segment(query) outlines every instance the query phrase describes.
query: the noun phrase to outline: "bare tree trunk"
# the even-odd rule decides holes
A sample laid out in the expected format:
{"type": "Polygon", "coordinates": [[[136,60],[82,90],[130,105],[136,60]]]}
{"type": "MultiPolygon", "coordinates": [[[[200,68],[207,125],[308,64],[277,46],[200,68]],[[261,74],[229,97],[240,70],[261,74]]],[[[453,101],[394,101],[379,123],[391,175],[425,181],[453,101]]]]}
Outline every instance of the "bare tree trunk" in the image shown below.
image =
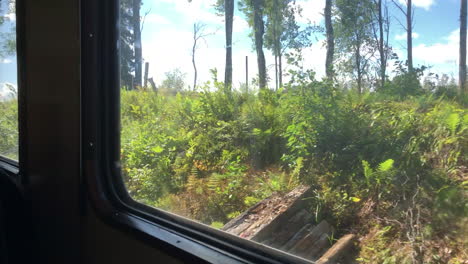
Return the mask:
{"type": "Polygon", "coordinates": [[[459,84],[460,94],[468,94],[468,89],[466,81],[467,75],[466,55],[467,49],[467,0],[461,0],[460,19],[460,52],[459,57],[460,55],[459,62],[459,84]]]}
{"type": "Polygon", "coordinates": [[[412,9],[412,0],[407,0],[406,23],[407,21],[407,54],[408,68],[408,72],[413,72],[413,65],[412,46],[412,20],[413,22],[412,14],[413,16],[412,9]]]}
{"type": "Polygon", "coordinates": [[[266,65],[265,58],[263,50],[263,38],[264,32],[263,9],[263,0],[252,0],[253,4],[254,26],[255,48],[256,46],[257,59],[259,79],[259,88],[262,89],[266,88],[266,65]]]}
{"type": "Polygon", "coordinates": [[[157,92],[157,88],[155,83],[153,79],[154,78],[149,78],[148,80],[150,83],[153,90],[153,91],[157,92]]]}
{"type": "Polygon", "coordinates": [[[334,73],[333,67],[334,47],[334,32],[332,22],[332,18],[331,14],[332,8],[332,0],[326,0],[326,3],[324,13],[325,17],[326,37],[327,44],[326,61],[326,74],[328,79],[332,81],[334,73]]]}
{"type": "Polygon", "coordinates": [[[193,87],[193,91],[195,91],[197,82],[197,69],[195,59],[195,55],[197,44],[197,39],[198,41],[197,35],[199,30],[196,23],[193,26],[193,41],[194,39],[192,50],[192,62],[194,70],[194,76],[193,87]]]}
{"type": "Polygon", "coordinates": [[[144,86],[146,89],[148,82],[148,78],[149,66],[149,62],[147,62],[145,63],[145,67],[144,82],[144,86]]]}
{"type": "Polygon", "coordinates": [[[362,77],[361,60],[360,49],[360,45],[359,45],[355,47],[355,60],[357,71],[357,83],[358,93],[361,94],[362,94],[362,77]]]}
{"type": "Polygon", "coordinates": [[[142,78],[142,46],[141,37],[140,18],[140,14],[141,0],[133,0],[133,4],[132,8],[133,14],[132,20],[133,20],[134,45],[135,61],[135,77],[133,87],[141,86],[142,78]]]}
{"type": "Polygon", "coordinates": [[[274,57],[275,63],[274,61],[275,65],[275,91],[279,90],[278,89],[279,78],[278,73],[278,57],[275,53],[274,57]]]}
{"type": "Polygon", "coordinates": [[[279,73],[279,87],[281,88],[283,86],[282,75],[282,54],[280,53],[278,57],[279,63],[278,69],[279,73]]]}
{"type": "Polygon", "coordinates": [[[245,65],[246,81],[246,91],[248,92],[249,81],[248,70],[248,56],[246,56],[245,61],[245,65]]]}
{"type": "Polygon", "coordinates": [[[382,0],[378,0],[378,14],[379,34],[379,45],[380,65],[380,69],[381,87],[382,89],[385,85],[386,75],[386,62],[387,64],[386,57],[384,47],[385,43],[384,36],[384,31],[383,26],[384,22],[382,12],[382,0]]]}
{"type": "Polygon", "coordinates": [[[226,41],[226,53],[225,76],[225,89],[230,90],[232,86],[232,73],[233,69],[232,64],[232,37],[233,27],[234,5],[234,0],[225,0],[225,19],[226,41]]]}

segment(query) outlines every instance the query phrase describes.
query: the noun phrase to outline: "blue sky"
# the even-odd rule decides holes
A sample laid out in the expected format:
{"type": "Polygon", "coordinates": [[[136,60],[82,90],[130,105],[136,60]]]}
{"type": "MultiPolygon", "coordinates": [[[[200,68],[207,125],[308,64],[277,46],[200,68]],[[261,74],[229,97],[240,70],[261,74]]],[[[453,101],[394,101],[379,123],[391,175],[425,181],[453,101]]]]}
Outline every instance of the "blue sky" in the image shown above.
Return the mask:
{"type": "MultiPolygon", "coordinates": [[[[164,78],[164,73],[178,68],[186,74],[186,84],[192,84],[193,72],[191,61],[192,33],[193,23],[199,22],[206,24],[205,32],[211,34],[200,43],[196,54],[197,66],[199,74],[198,85],[211,79],[210,69],[217,68],[220,81],[224,78],[224,58],[225,54],[224,33],[224,21],[222,16],[217,16],[212,6],[216,0],[194,0],[190,3],[186,0],[143,0],[142,14],[149,12],[145,19],[142,37],[144,61],[150,62],[149,76],[153,78],[158,85],[164,78]]],[[[415,7],[414,61],[415,65],[427,65],[432,66],[431,71],[439,74],[446,73],[456,78],[458,69],[459,10],[460,0],[413,0],[415,7]]],[[[256,76],[256,59],[251,40],[248,36],[250,30],[242,14],[236,8],[234,26],[233,47],[234,87],[245,81],[245,56],[249,56],[249,77],[256,76]]],[[[324,75],[325,48],[322,35],[316,34],[314,44],[303,51],[304,61],[304,67],[316,70],[318,78],[324,75]]],[[[390,39],[392,45],[401,59],[406,59],[404,31],[396,20],[404,21],[403,16],[389,3],[392,20],[390,39]]],[[[299,18],[300,22],[310,21],[317,24],[323,24],[323,11],[325,0],[297,0],[303,9],[303,17],[299,18]]],[[[0,82],[16,83],[16,65],[14,56],[0,60],[0,82]]],[[[274,76],[273,71],[273,58],[270,52],[265,49],[267,65],[270,76],[274,76]]],[[[0,28],[0,32],[6,31],[15,19],[10,13],[11,22],[0,28]]],[[[286,70],[291,66],[285,65],[286,70]]]]}

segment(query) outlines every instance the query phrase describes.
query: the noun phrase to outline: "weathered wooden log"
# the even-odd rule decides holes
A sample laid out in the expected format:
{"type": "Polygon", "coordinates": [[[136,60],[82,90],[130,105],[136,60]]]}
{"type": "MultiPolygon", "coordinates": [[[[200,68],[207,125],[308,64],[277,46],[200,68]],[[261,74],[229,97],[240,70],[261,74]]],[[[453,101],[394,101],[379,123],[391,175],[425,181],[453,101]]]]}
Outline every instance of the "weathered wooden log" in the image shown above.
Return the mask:
{"type": "Polygon", "coordinates": [[[329,250],[325,252],[325,254],[315,263],[318,264],[336,264],[339,259],[347,254],[352,247],[355,239],[355,235],[353,234],[347,234],[339,239],[329,250]]]}
{"type": "Polygon", "coordinates": [[[300,253],[303,258],[311,260],[315,260],[314,261],[318,259],[330,248],[331,244],[330,239],[330,235],[326,233],[323,233],[313,244],[307,251],[303,252],[300,253]]]}
{"type": "Polygon", "coordinates": [[[309,233],[295,244],[291,249],[289,252],[296,255],[301,256],[308,256],[311,249],[314,245],[314,244],[322,235],[331,236],[333,229],[328,223],[327,221],[323,220],[309,233]]]}
{"type": "Polygon", "coordinates": [[[309,212],[304,209],[302,209],[292,217],[282,224],[282,228],[274,232],[268,242],[264,243],[271,246],[275,248],[280,248],[283,246],[303,227],[310,223],[312,221],[313,217],[309,212]]]}
{"type": "Polygon", "coordinates": [[[298,231],[290,240],[285,243],[285,245],[280,248],[280,249],[284,251],[289,252],[292,247],[300,240],[304,238],[315,226],[311,224],[307,224],[298,231]]]}
{"type": "Polygon", "coordinates": [[[293,219],[296,214],[305,207],[305,203],[304,198],[308,196],[309,187],[305,186],[299,186],[285,195],[276,194],[259,202],[237,217],[228,222],[222,229],[222,230],[241,237],[259,242],[271,239],[273,234],[281,231],[281,230],[290,219],[293,219]]]}

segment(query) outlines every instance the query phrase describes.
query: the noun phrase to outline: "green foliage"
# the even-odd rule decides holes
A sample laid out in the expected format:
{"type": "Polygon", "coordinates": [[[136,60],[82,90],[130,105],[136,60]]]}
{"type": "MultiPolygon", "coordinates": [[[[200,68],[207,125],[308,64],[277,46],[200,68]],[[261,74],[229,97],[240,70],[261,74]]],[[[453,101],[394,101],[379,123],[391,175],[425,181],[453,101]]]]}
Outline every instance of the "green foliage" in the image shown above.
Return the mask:
{"type": "MultiPolygon", "coordinates": [[[[130,193],[136,200],[219,227],[251,206],[275,192],[286,192],[300,184],[310,184],[313,189],[311,213],[319,220],[326,219],[339,229],[352,228],[364,234],[373,230],[370,224],[389,219],[384,226],[391,226],[391,234],[374,238],[375,249],[390,247],[395,240],[406,244],[407,236],[403,235],[414,229],[408,214],[420,207],[422,222],[416,226],[425,233],[425,239],[436,239],[442,232],[454,240],[461,225],[453,225],[453,220],[462,223],[467,210],[467,203],[460,203],[466,195],[466,173],[468,138],[468,111],[456,102],[426,94],[389,100],[386,91],[358,94],[354,91],[342,91],[327,83],[314,80],[312,72],[303,72],[299,66],[294,78],[279,92],[265,90],[257,93],[242,91],[225,91],[223,84],[218,82],[208,83],[197,92],[181,91],[175,94],[142,90],[122,91],[122,158],[124,178],[130,193]]],[[[393,262],[389,251],[378,256],[378,260],[393,262]]],[[[362,259],[370,258],[372,250],[362,248],[362,259]]],[[[395,257],[395,264],[404,258],[395,257]]]]}
{"type": "Polygon", "coordinates": [[[11,100],[6,101],[0,101],[0,155],[8,157],[17,161],[18,157],[18,113],[17,100],[15,99],[11,100]]]}

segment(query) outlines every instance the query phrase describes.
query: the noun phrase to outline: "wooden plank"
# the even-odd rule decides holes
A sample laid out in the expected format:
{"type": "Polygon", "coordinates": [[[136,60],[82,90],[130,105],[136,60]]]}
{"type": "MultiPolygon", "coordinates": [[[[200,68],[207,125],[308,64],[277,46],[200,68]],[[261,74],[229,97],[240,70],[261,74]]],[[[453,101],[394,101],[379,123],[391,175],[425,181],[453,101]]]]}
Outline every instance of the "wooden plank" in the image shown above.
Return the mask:
{"type": "Polygon", "coordinates": [[[320,258],[330,247],[331,246],[330,239],[330,235],[326,233],[323,233],[313,244],[308,250],[302,253],[301,252],[303,258],[315,261],[316,260],[320,258]]]}
{"type": "Polygon", "coordinates": [[[328,221],[323,220],[309,233],[303,238],[296,243],[291,249],[289,252],[295,255],[302,256],[307,256],[309,251],[310,251],[316,241],[324,234],[330,236],[333,231],[332,227],[326,222],[328,221]]]}
{"type": "Polygon", "coordinates": [[[301,228],[308,224],[312,221],[313,217],[307,210],[302,209],[286,222],[283,224],[281,229],[272,234],[271,242],[267,244],[276,248],[280,248],[288,242],[297,232],[301,230],[301,228]]]}
{"type": "Polygon", "coordinates": [[[298,211],[304,208],[304,203],[303,198],[308,195],[309,187],[301,185],[285,195],[275,194],[261,201],[247,210],[243,213],[230,221],[221,229],[232,234],[259,242],[271,239],[273,234],[274,234],[287,223],[289,219],[293,218],[298,211]]]}
{"type": "Polygon", "coordinates": [[[307,224],[298,231],[285,245],[281,247],[281,250],[288,252],[299,240],[303,239],[306,235],[310,233],[310,231],[316,226],[314,226],[311,224],[307,224]]]}
{"type": "Polygon", "coordinates": [[[342,257],[346,255],[346,254],[352,247],[356,236],[353,234],[347,234],[339,239],[316,263],[317,264],[335,264],[342,257]]]}

